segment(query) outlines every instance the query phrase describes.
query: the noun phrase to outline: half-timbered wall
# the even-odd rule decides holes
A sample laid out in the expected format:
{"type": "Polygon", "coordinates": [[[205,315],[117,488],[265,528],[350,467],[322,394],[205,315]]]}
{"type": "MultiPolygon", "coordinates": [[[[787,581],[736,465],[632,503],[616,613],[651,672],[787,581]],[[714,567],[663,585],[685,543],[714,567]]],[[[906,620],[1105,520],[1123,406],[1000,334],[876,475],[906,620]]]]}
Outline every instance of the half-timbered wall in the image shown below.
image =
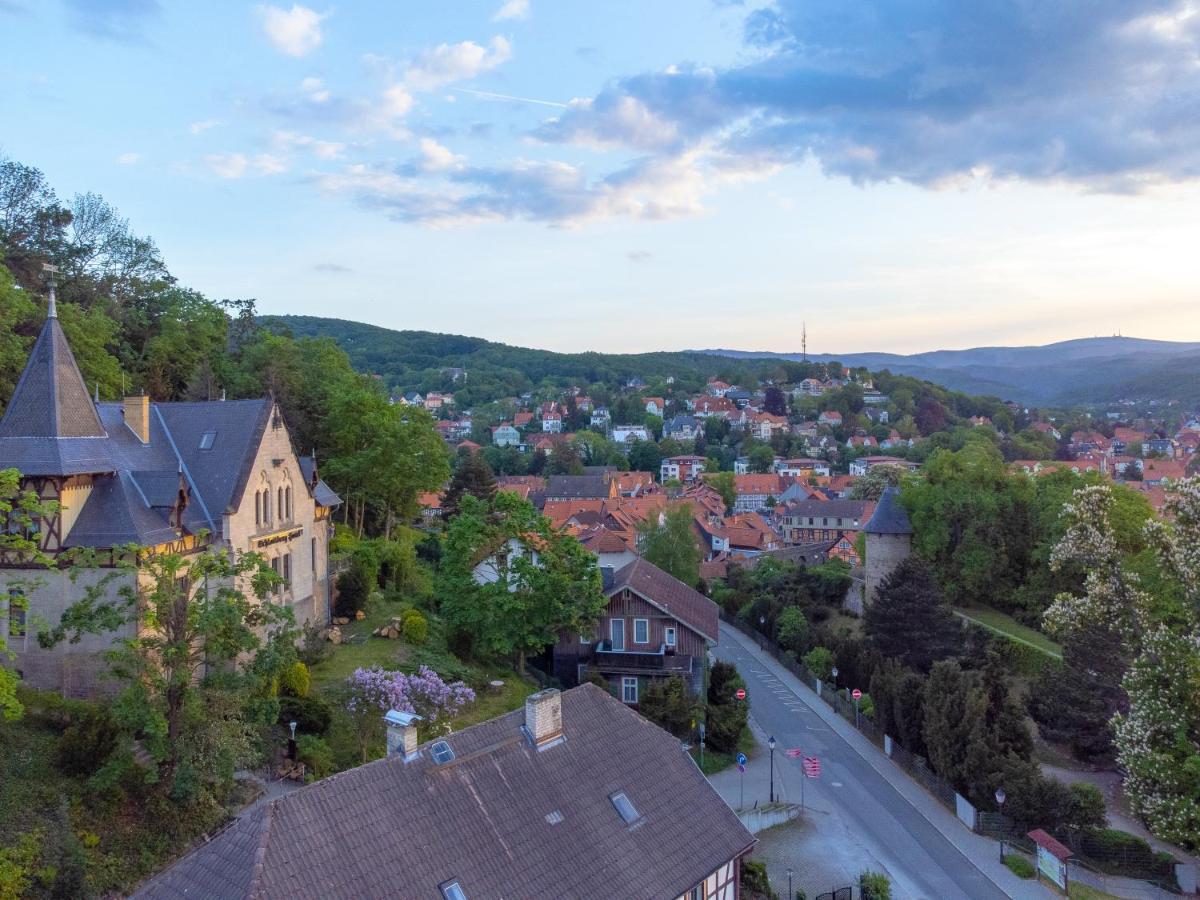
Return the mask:
{"type": "Polygon", "coordinates": [[[739,877],[740,859],[734,859],[724,864],[691,889],[680,896],[677,900],[737,900],[739,893],[739,877]]]}

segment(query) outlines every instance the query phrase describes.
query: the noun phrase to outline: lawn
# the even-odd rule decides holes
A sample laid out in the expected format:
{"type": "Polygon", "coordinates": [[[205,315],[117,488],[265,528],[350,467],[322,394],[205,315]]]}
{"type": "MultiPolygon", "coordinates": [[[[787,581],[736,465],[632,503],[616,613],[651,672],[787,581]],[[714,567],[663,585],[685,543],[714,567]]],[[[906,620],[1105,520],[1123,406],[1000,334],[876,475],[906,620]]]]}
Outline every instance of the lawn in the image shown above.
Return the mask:
{"type": "Polygon", "coordinates": [[[733,766],[738,752],[745,753],[749,758],[757,753],[757,744],[748,726],[744,731],[739,742],[738,750],[733,753],[722,753],[706,747],[702,764],[698,745],[692,746],[689,752],[705,776],[709,776],[733,766]]]}
{"type": "Polygon", "coordinates": [[[964,607],[954,609],[956,614],[966,620],[1017,643],[1032,648],[1058,660],[1062,660],[1062,650],[1061,646],[1040,632],[1022,624],[1003,613],[987,607],[964,607]]]}

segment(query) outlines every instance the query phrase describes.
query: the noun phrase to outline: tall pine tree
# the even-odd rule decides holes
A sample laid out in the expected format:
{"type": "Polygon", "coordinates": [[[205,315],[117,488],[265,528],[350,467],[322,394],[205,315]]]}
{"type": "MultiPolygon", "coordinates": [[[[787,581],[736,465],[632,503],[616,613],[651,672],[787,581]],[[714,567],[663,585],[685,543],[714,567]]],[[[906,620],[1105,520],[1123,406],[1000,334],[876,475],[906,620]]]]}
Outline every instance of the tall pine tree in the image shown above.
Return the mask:
{"type": "Polygon", "coordinates": [[[934,663],[956,654],[962,644],[962,628],[946,602],[929,566],[919,557],[911,556],[900,563],[880,584],[874,600],[867,606],[863,620],[864,630],[870,644],[885,657],[895,659],[907,666],[922,672],[928,672],[934,663]]]}

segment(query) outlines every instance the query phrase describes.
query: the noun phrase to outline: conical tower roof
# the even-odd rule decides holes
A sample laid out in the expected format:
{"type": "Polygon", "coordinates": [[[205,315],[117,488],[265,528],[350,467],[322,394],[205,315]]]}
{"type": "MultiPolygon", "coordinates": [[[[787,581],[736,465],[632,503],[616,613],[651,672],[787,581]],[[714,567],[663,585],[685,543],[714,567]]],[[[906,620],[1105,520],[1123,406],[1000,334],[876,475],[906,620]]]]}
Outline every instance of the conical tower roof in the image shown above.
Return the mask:
{"type": "Polygon", "coordinates": [[[52,299],[49,315],[35,343],[24,370],[0,422],[0,438],[71,438],[106,437],[105,432],[57,317],[52,299]]]}
{"type": "Polygon", "coordinates": [[[912,534],[913,530],[908,516],[899,499],[899,489],[895,487],[887,487],[883,493],[877,505],[871,518],[863,530],[869,534],[912,534]]]}

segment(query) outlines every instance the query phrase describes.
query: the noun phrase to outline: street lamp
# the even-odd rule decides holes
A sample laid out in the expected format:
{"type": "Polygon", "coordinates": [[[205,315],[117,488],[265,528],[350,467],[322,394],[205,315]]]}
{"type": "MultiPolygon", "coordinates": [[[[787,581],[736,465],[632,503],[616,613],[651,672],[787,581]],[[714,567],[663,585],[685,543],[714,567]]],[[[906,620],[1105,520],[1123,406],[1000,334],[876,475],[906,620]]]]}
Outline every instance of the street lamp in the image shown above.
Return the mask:
{"type": "Polygon", "coordinates": [[[768,746],[770,753],[770,780],[769,799],[771,803],[775,803],[774,784],[774,774],[773,756],[776,745],[776,741],[773,735],[768,738],[768,746]]]}
{"type": "MultiPolygon", "coordinates": [[[[1006,799],[1006,793],[1002,787],[998,787],[995,792],[994,796],[1000,812],[1002,814],[1003,805],[1006,799]]],[[[1002,863],[1004,860],[1004,841],[1001,837],[1000,844],[1000,857],[1002,863]]]]}
{"type": "Polygon", "coordinates": [[[838,668],[835,666],[833,666],[830,671],[832,681],[836,689],[837,684],[838,668]]]}
{"type": "Polygon", "coordinates": [[[793,884],[792,883],[793,870],[790,866],[787,870],[788,882],[788,895],[787,893],[788,900],[794,900],[793,884]]]}

